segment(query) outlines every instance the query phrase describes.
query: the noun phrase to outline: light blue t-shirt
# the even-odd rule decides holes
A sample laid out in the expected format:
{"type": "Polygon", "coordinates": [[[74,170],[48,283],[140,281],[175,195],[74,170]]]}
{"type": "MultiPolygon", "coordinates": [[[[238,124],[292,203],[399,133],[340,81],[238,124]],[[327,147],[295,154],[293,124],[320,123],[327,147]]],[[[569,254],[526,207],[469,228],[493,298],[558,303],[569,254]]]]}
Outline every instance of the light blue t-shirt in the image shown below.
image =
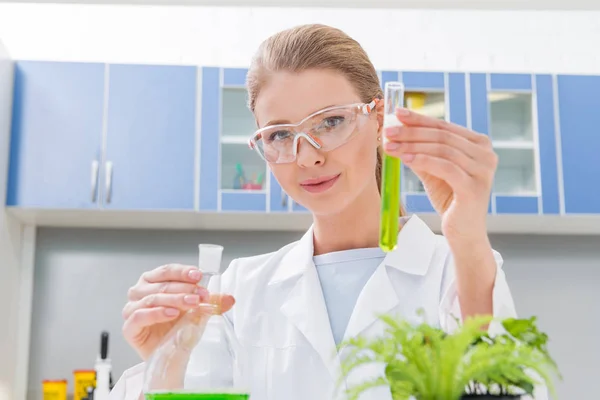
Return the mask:
{"type": "Polygon", "coordinates": [[[342,341],[350,318],[362,289],[385,257],[385,253],[379,248],[362,248],[335,252],[314,256],[313,260],[317,270],[324,296],[332,331],[336,345],[342,341]]]}

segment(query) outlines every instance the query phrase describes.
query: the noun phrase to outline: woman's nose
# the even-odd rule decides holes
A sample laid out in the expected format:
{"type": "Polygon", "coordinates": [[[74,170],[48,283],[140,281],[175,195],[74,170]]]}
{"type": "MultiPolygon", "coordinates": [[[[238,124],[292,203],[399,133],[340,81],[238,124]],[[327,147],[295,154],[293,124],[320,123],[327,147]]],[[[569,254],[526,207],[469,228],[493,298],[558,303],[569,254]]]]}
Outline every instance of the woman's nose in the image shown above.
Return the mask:
{"type": "Polygon", "coordinates": [[[297,153],[296,160],[299,166],[307,167],[316,165],[323,164],[324,160],[324,155],[322,151],[318,149],[310,142],[308,138],[300,137],[296,144],[297,148],[297,153]]]}

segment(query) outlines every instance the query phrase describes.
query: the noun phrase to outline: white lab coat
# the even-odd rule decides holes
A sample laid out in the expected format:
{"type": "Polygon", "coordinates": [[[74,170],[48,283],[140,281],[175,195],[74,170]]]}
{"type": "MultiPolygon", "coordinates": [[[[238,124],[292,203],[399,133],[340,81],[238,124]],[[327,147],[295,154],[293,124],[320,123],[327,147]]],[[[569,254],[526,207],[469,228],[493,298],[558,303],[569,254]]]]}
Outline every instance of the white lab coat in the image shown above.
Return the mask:
{"type": "MultiPolygon", "coordinates": [[[[333,358],[336,349],[316,269],[312,261],[313,251],[313,233],[312,228],[298,241],[290,244],[273,253],[234,260],[222,277],[222,290],[235,296],[236,304],[227,315],[233,324],[237,337],[249,356],[252,400],[321,400],[344,399],[343,393],[336,389],[344,352],[333,358]]],[[[399,234],[397,249],[389,253],[362,290],[348,324],[345,338],[361,335],[380,335],[383,331],[382,323],[376,317],[383,313],[395,313],[415,320],[417,309],[423,308],[430,323],[437,324],[450,332],[455,326],[454,316],[460,317],[452,255],[444,237],[434,234],[423,221],[416,216],[407,219],[403,219],[404,225],[399,234]]],[[[495,251],[497,268],[493,299],[494,316],[502,318],[517,315],[502,267],[502,257],[495,251]]],[[[143,363],[124,372],[111,394],[111,400],[138,400],[142,389],[143,363]]],[[[348,385],[383,371],[375,365],[370,368],[364,368],[348,378],[348,385]]],[[[389,388],[381,387],[367,393],[360,399],[371,400],[391,399],[389,388]]],[[[541,400],[548,398],[542,393],[534,398],[541,400]]]]}

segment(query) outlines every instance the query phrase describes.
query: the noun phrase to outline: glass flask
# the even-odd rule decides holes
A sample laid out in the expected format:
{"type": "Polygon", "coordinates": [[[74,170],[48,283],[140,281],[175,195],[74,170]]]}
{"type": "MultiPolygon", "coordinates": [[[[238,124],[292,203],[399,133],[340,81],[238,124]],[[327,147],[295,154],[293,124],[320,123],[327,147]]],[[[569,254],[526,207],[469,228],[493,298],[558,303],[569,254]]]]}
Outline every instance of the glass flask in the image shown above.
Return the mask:
{"type": "Polygon", "coordinates": [[[221,312],[221,259],[223,246],[202,243],[199,247],[199,266],[203,276],[199,285],[207,287],[211,295],[210,301],[185,313],[165,337],[147,361],[144,378],[144,395],[146,400],[246,400],[250,397],[247,375],[246,360],[241,347],[235,336],[231,323],[221,312]]]}

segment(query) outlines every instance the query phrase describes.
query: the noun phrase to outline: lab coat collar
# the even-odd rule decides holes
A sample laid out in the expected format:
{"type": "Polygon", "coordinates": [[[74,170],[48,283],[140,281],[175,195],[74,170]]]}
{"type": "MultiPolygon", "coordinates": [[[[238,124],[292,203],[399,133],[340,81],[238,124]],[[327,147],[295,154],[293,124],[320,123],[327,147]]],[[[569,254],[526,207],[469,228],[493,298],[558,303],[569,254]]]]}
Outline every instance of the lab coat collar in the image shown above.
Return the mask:
{"type": "Polygon", "coordinates": [[[313,262],[313,231],[312,226],[296,246],[292,247],[288,253],[284,255],[276,272],[270,282],[274,286],[291,283],[280,309],[282,313],[304,336],[308,342],[320,356],[332,379],[338,379],[341,372],[340,362],[336,355],[336,347],[331,328],[327,310],[318,275],[313,262]],[[297,277],[296,283],[292,280],[297,277]]]}
{"type": "Polygon", "coordinates": [[[313,235],[314,229],[312,224],[307,232],[302,237],[283,257],[278,267],[270,280],[270,284],[281,282],[301,275],[305,270],[313,265],[312,260],[314,252],[313,235]]]}
{"type": "Polygon", "coordinates": [[[385,264],[402,272],[422,276],[426,274],[433,256],[436,243],[436,236],[426,224],[416,214],[408,217],[401,217],[400,222],[401,228],[398,235],[396,249],[388,253],[384,260],[385,264]]]}
{"type": "MultiPolygon", "coordinates": [[[[400,224],[403,228],[399,231],[396,249],[386,255],[383,263],[402,272],[421,276],[427,273],[435,248],[436,236],[426,224],[416,215],[400,218],[400,224]]],[[[315,227],[311,226],[297,243],[282,259],[278,268],[271,278],[270,283],[280,282],[300,275],[305,272],[307,268],[314,266],[312,259],[314,252],[313,236],[315,227]]]]}

